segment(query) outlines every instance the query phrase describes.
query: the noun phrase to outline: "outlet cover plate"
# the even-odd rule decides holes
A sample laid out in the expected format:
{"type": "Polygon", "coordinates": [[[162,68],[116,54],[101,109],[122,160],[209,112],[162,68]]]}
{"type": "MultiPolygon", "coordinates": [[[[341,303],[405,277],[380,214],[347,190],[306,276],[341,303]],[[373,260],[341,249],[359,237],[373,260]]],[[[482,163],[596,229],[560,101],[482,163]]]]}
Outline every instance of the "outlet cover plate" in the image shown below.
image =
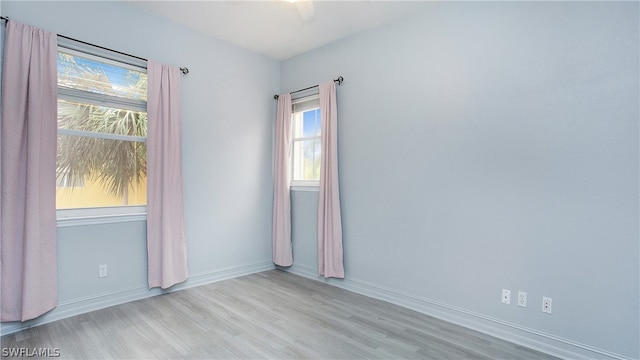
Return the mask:
{"type": "Polygon", "coordinates": [[[518,305],[522,307],[527,307],[527,293],[522,291],[519,291],[518,294],[518,305]]]}
{"type": "Polygon", "coordinates": [[[99,276],[100,278],[108,276],[107,275],[107,265],[100,265],[99,268],[99,276]]]}
{"type": "Polygon", "coordinates": [[[543,297],[542,304],[542,312],[550,314],[552,313],[552,299],[549,297],[543,297]]]}
{"type": "Polygon", "coordinates": [[[511,297],[510,290],[504,289],[502,289],[502,295],[501,300],[503,304],[509,305],[511,297]]]}

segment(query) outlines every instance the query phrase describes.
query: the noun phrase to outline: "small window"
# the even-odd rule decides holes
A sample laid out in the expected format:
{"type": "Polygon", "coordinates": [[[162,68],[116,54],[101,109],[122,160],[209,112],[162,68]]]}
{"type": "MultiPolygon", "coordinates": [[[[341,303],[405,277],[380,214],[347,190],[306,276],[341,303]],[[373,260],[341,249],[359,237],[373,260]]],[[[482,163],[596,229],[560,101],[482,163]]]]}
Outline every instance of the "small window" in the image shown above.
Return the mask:
{"type": "Polygon", "coordinates": [[[318,95],[292,101],[293,105],[292,114],[292,154],[291,158],[292,178],[291,186],[318,186],[320,177],[321,143],[321,120],[318,97],[318,95]]]}
{"type": "Polygon", "coordinates": [[[146,105],[147,77],[145,69],[93,54],[59,47],[58,58],[58,136],[56,178],[57,183],[56,198],[57,209],[67,209],[132,206],[146,205],[146,145],[147,123],[146,105]]]}

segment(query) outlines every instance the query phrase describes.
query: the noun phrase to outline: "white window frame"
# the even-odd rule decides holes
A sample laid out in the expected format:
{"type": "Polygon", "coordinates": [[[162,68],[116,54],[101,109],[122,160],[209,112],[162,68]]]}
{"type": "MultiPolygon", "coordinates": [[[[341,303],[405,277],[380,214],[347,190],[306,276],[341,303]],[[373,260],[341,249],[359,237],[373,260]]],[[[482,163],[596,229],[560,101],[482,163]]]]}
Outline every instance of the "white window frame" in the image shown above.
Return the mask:
{"type": "MultiPolygon", "coordinates": [[[[321,135],[295,137],[295,123],[294,119],[297,114],[301,114],[307,111],[319,109],[319,95],[316,93],[311,95],[301,96],[292,100],[291,134],[290,161],[291,165],[290,182],[290,190],[309,191],[319,191],[319,180],[295,180],[294,177],[294,154],[295,142],[308,140],[321,139],[321,135]]],[[[320,156],[322,156],[322,146],[320,152],[320,156]]]]}
{"type": "MultiPolygon", "coordinates": [[[[56,210],[58,227],[62,227],[140,221],[146,221],[146,205],[140,206],[134,205],[130,206],[98,207],[61,209],[56,210]]],[[[131,57],[86,44],[63,38],[58,38],[58,51],[137,71],[147,72],[146,61],[135,59],[131,57]]],[[[58,87],[58,100],[64,100],[137,111],[147,112],[147,103],[143,100],[127,99],[109,95],[94,94],[78,90],[58,87]]],[[[69,135],[73,134],[105,139],[146,142],[146,138],[142,137],[110,134],[102,134],[66,129],[58,129],[58,134],[69,135]]]]}

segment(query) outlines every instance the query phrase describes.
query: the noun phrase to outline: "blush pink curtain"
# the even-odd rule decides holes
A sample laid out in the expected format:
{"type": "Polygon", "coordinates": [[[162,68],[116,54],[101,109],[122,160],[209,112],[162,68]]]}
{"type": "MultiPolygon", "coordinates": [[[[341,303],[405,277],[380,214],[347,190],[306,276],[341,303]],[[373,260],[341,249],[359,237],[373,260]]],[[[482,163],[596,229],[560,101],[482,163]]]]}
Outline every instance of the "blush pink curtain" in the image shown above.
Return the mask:
{"type": "Polygon", "coordinates": [[[292,111],[291,94],[283,94],[278,97],[276,121],[275,140],[274,181],[273,222],[273,253],[273,261],[276,265],[283,266],[291,266],[293,262],[291,239],[291,224],[290,191],[289,185],[290,181],[290,159],[291,119],[292,111]]]}
{"type": "Polygon", "coordinates": [[[319,85],[319,94],[321,117],[321,147],[322,151],[320,173],[320,181],[318,205],[318,260],[319,274],[326,277],[344,278],[342,230],[340,203],[338,169],[337,132],[337,113],[336,86],[334,80],[319,85]]]}
{"type": "Polygon", "coordinates": [[[56,178],[57,116],[57,35],[10,20],[7,24],[4,53],[2,88],[2,114],[0,142],[2,150],[0,169],[1,196],[0,265],[1,321],[24,321],[35,318],[57,306],[56,217],[55,190],[56,178]]]}
{"type": "Polygon", "coordinates": [[[178,69],[149,60],[147,65],[148,77],[147,111],[148,117],[147,152],[147,229],[148,275],[149,288],[160,287],[164,289],[184,281],[188,278],[186,240],[185,235],[182,174],[180,96],[180,73],[178,69]]]}

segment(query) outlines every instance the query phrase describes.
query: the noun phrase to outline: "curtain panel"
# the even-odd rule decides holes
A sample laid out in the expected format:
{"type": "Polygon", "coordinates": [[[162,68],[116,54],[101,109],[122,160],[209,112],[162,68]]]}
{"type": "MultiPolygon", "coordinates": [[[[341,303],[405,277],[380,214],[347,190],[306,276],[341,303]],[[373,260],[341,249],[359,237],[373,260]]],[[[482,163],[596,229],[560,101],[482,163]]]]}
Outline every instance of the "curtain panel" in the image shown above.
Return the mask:
{"type": "Polygon", "coordinates": [[[334,81],[329,81],[319,85],[319,93],[321,117],[321,146],[322,150],[320,172],[320,180],[318,204],[318,270],[320,275],[327,277],[344,278],[342,228],[340,202],[338,168],[337,129],[337,111],[336,86],[334,81]]]}
{"type": "Polygon", "coordinates": [[[1,157],[0,170],[0,227],[0,296],[2,321],[25,321],[35,318],[56,307],[57,303],[56,207],[55,200],[57,131],[57,38],[55,34],[10,20],[7,24],[4,53],[2,88],[2,118],[0,130],[1,157]]]}
{"type": "Polygon", "coordinates": [[[290,196],[290,151],[292,104],[291,103],[291,95],[289,93],[278,96],[276,121],[275,140],[274,179],[273,219],[273,239],[273,262],[279,266],[291,266],[293,262],[291,239],[291,219],[290,196]]]}
{"type": "Polygon", "coordinates": [[[188,279],[186,242],[184,220],[181,143],[180,90],[180,73],[178,69],[149,60],[147,65],[148,77],[147,112],[148,120],[147,143],[147,230],[148,276],[149,288],[160,287],[164,289],[188,279]]]}

